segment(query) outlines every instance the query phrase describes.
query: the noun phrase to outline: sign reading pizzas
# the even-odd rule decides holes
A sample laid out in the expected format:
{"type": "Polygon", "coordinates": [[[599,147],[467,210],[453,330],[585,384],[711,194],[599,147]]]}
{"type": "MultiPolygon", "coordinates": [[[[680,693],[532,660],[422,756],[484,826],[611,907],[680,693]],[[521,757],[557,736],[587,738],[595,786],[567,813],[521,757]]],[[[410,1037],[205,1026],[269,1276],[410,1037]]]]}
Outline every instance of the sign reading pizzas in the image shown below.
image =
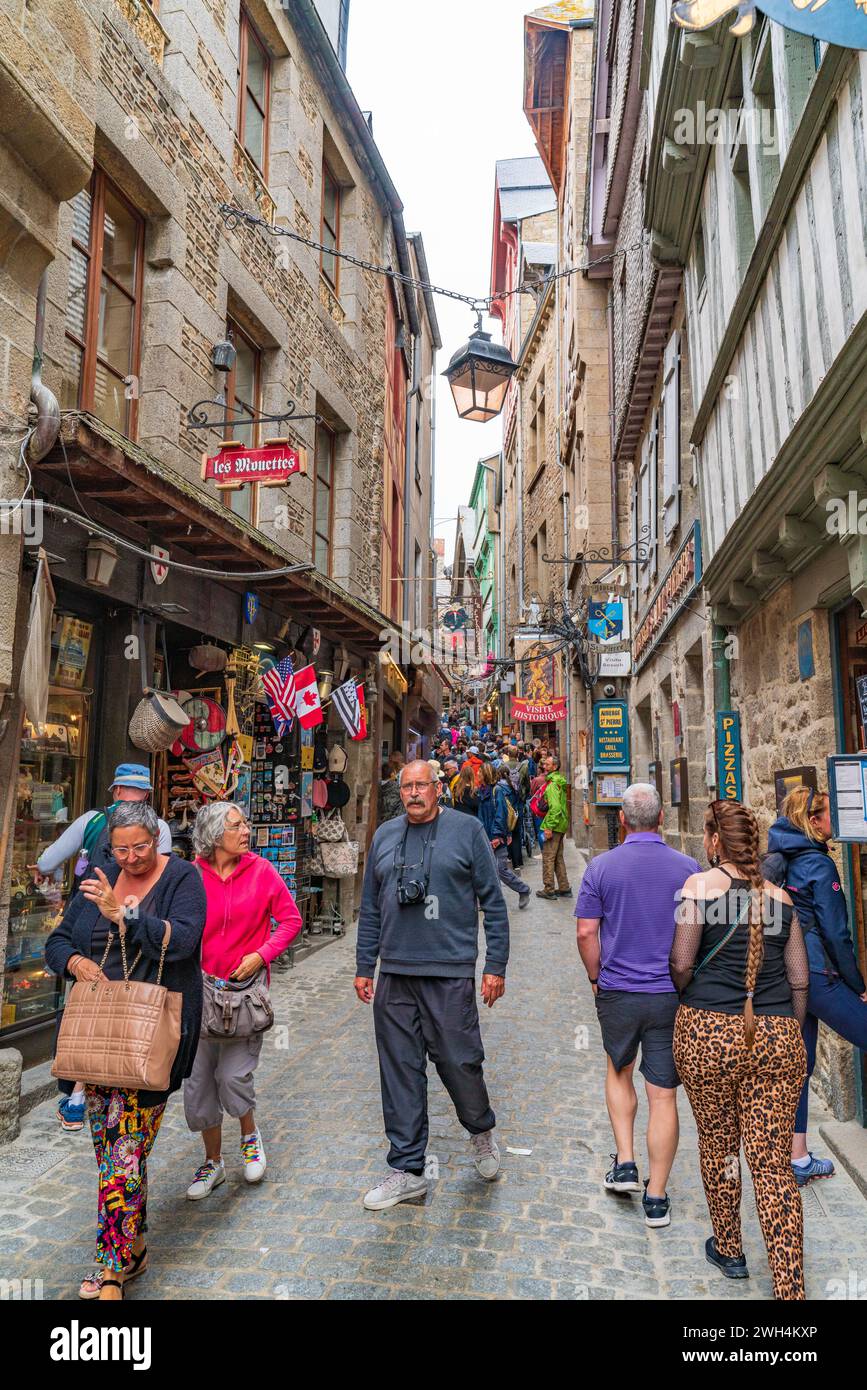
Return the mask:
{"type": "Polygon", "coordinates": [[[307,475],[306,449],[293,447],[287,439],[270,439],[260,448],[249,448],[240,442],[226,441],[221,444],[216,455],[202,457],[202,481],[212,480],[220,489],[237,489],[249,483],[258,483],[265,486],[284,485],[294,474],[307,475]]]}

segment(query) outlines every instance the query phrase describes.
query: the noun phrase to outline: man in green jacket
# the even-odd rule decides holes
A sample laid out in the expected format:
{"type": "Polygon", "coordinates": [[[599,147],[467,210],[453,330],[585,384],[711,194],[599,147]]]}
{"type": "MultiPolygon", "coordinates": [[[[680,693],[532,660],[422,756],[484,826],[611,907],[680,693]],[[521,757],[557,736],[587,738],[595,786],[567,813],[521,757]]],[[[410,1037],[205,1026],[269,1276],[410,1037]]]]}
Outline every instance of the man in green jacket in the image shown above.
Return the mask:
{"type": "Polygon", "coordinates": [[[549,754],[543,762],[547,780],[544,790],[548,810],[541,823],[544,842],[542,850],[543,870],[543,888],[536,891],[538,896],[552,901],[559,896],[567,897],[572,895],[564,859],[563,842],[569,826],[569,817],[567,795],[567,783],[560,770],[560,760],[557,754],[549,754]]]}

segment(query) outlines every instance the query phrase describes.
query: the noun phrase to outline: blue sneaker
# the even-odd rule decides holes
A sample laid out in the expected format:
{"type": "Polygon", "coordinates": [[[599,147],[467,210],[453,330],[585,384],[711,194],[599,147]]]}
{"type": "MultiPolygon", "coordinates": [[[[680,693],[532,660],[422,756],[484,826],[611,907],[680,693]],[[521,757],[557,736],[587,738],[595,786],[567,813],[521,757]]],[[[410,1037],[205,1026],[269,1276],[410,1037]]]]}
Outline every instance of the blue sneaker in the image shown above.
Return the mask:
{"type": "Polygon", "coordinates": [[[792,1163],[792,1169],[799,1187],[803,1187],[813,1180],[819,1178],[824,1178],[833,1176],[835,1172],[834,1163],[829,1159],[817,1158],[810,1154],[810,1164],[799,1166],[792,1163]]]}
{"type": "Polygon", "coordinates": [[[736,1279],[743,1279],[749,1277],[744,1253],[736,1257],[722,1255],[717,1250],[714,1237],[712,1235],[706,1242],[705,1248],[706,1252],[706,1259],[723,1273],[727,1278],[736,1279]]]}
{"type": "Polygon", "coordinates": [[[86,1106],[82,1097],[82,1103],[77,1105],[71,1104],[71,1097],[65,1097],[60,1103],[56,1112],[62,1127],[66,1131],[77,1131],[83,1128],[86,1106]]]}
{"type": "Polygon", "coordinates": [[[607,1190],[618,1192],[640,1192],[637,1164],[633,1161],[620,1163],[616,1153],[609,1156],[613,1159],[613,1166],[605,1176],[604,1185],[607,1190]]]}
{"type": "Polygon", "coordinates": [[[649,1196],[647,1190],[650,1179],[646,1179],[644,1183],[644,1192],[642,1201],[647,1227],[662,1227],[670,1225],[670,1216],[671,1202],[667,1194],[660,1197],[649,1196]]]}

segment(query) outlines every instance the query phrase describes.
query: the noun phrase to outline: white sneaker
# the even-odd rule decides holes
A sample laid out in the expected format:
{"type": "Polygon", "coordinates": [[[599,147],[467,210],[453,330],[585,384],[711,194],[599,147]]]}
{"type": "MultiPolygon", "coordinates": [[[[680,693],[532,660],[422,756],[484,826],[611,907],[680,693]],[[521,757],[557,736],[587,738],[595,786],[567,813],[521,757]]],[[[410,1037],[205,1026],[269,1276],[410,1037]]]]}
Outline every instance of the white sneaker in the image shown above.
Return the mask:
{"type": "Polygon", "coordinates": [[[494,1139],[494,1131],[492,1130],[476,1135],[470,1135],[470,1141],[474,1156],[475,1167],[482,1178],[489,1182],[496,1177],[500,1166],[500,1151],[494,1139]]]}
{"type": "Polygon", "coordinates": [[[427,1183],[424,1177],[390,1168],[388,1174],[380,1184],[366,1193],[363,1200],[364,1207],[369,1210],[384,1210],[407,1200],[425,1195],[427,1191],[427,1183]]]}
{"type": "Polygon", "coordinates": [[[223,1183],[226,1178],[224,1164],[222,1158],[218,1161],[208,1160],[197,1169],[193,1183],[187,1190],[186,1197],[192,1200],[199,1200],[208,1196],[215,1187],[223,1183]]]}
{"type": "Polygon", "coordinates": [[[246,1182],[252,1184],[259,1182],[263,1178],[266,1168],[266,1157],[258,1128],[252,1136],[243,1137],[241,1141],[241,1151],[244,1162],[244,1177],[246,1182]]]}

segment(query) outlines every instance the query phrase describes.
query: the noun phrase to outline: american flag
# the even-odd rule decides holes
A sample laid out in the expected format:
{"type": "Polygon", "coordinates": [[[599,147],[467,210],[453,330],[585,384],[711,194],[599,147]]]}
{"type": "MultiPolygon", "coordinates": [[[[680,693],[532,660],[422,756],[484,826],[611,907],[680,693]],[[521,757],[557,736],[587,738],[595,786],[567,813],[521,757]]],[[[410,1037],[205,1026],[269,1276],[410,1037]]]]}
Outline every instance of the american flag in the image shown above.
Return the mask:
{"type": "Polygon", "coordinates": [[[291,659],[288,655],[277,664],[268,670],[262,679],[262,685],[268,697],[269,707],[278,737],[282,737],[292,725],[295,713],[296,688],[294,671],[291,659]]]}

